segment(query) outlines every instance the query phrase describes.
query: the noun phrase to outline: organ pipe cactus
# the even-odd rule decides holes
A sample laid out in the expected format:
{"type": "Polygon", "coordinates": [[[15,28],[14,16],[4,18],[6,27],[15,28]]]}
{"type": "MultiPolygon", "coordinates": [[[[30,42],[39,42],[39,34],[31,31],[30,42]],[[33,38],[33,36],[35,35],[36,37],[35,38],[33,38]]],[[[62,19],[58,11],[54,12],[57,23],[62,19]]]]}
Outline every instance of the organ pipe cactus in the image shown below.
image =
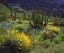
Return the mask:
{"type": "Polygon", "coordinates": [[[44,16],[44,9],[43,7],[42,14],[42,24],[43,26],[44,16]]]}
{"type": "Polygon", "coordinates": [[[46,16],[44,19],[44,9],[43,7],[42,13],[42,17],[40,17],[40,11],[38,6],[35,6],[33,9],[32,16],[32,20],[34,24],[34,26],[30,23],[32,26],[36,28],[37,27],[46,26],[48,22],[48,18],[46,16]],[[43,20],[45,23],[46,24],[43,24],[43,20]]]}
{"type": "Polygon", "coordinates": [[[43,22],[45,22],[44,26],[47,26],[48,20],[48,19],[45,15],[45,21],[43,22]]]}
{"type": "Polygon", "coordinates": [[[41,23],[40,18],[39,8],[40,7],[36,6],[33,8],[32,17],[34,25],[35,28],[39,26],[36,26],[41,23]]]}

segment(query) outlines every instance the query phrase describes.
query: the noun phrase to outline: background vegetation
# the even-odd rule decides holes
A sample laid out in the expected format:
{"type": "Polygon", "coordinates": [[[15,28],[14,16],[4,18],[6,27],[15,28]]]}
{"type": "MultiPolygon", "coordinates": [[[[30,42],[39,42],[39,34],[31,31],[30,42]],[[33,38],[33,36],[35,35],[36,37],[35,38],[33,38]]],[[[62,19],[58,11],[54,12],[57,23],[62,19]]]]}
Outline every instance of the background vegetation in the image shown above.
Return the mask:
{"type": "Polygon", "coordinates": [[[63,26],[64,22],[64,18],[60,18],[54,17],[52,15],[52,19],[51,17],[47,18],[49,17],[42,14],[39,14],[39,8],[35,8],[37,9],[37,13],[35,9],[35,12],[33,8],[33,16],[32,13],[28,12],[26,12],[25,18],[23,21],[23,15],[22,13],[18,13],[17,11],[17,18],[16,16],[15,20],[13,20],[14,16],[14,10],[13,13],[13,18],[11,18],[10,14],[10,10],[6,8],[6,7],[1,4],[0,5],[0,53],[8,53],[6,52],[11,53],[63,53],[64,51],[64,24],[63,26]],[[40,18],[43,18],[43,20],[38,19],[40,18]]]}

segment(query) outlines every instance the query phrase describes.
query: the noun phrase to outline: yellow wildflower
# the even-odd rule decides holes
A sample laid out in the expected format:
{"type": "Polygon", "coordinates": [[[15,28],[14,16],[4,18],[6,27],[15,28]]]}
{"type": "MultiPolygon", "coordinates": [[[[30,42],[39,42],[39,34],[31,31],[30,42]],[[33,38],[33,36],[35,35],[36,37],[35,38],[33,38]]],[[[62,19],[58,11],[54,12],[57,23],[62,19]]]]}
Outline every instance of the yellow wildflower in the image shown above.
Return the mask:
{"type": "Polygon", "coordinates": [[[58,28],[54,26],[47,26],[47,29],[54,32],[59,33],[60,32],[60,28],[58,28]]]}
{"type": "Polygon", "coordinates": [[[54,22],[50,22],[47,24],[54,24],[54,22]]]}
{"type": "Polygon", "coordinates": [[[31,21],[26,20],[24,20],[25,24],[27,24],[31,21]]]}
{"type": "Polygon", "coordinates": [[[12,42],[13,39],[11,37],[10,41],[12,42]]]}

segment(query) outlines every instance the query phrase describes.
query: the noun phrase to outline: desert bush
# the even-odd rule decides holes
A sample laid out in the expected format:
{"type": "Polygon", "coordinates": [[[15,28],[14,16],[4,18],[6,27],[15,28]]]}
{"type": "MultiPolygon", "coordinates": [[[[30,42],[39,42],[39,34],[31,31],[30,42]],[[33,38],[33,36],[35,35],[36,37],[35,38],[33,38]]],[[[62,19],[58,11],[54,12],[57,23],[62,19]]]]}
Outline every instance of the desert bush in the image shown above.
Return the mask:
{"type": "Polygon", "coordinates": [[[60,32],[60,28],[58,28],[54,26],[47,26],[47,28],[48,30],[56,33],[57,34],[61,33],[60,32]]]}
{"type": "Polygon", "coordinates": [[[50,46],[51,42],[49,40],[45,40],[43,43],[44,48],[48,48],[50,46]]]}
{"type": "Polygon", "coordinates": [[[36,37],[32,36],[31,39],[32,45],[31,46],[33,49],[38,48],[41,46],[42,46],[42,42],[39,35],[36,35],[36,37]]]}
{"type": "Polygon", "coordinates": [[[5,6],[0,3],[0,22],[5,21],[10,18],[10,10],[5,7],[5,6]]]}
{"type": "Polygon", "coordinates": [[[62,40],[63,39],[59,36],[56,36],[54,39],[55,44],[56,43],[60,43],[62,40]]]}
{"type": "Polygon", "coordinates": [[[33,48],[33,51],[32,49],[30,53],[44,53],[44,50],[41,46],[40,48],[36,48],[35,51],[33,48]]]}
{"type": "Polygon", "coordinates": [[[62,35],[62,41],[64,41],[64,35],[62,35]]]}
{"type": "Polygon", "coordinates": [[[53,35],[51,31],[44,30],[42,31],[41,32],[41,38],[42,36],[44,40],[49,39],[52,41],[53,35]]]}
{"type": "Polygon", "coordinates": [[[16,18],[17,23],[20,24],[22,24],[22,20],[18,20],[18,22],[16,18]]]}
{"type": "Polygon", "coordinates": [[[26,24],[29,24],[31,22],[28,20],[24,20],[25,25],[26,24]]]}
{"type": "Polygon", "coordinates": [[[54,48],[54,52],[57,53],[63,53],[64,51],[64,47],[61,45],[56,45],[54,48]]]}
{"type": "Polygon", "coordinates": [[[54,23],[55,22],[50,22],[47,24],[53,25],[54,23]]]}
{"type": "Polygon", "coordinates": [[[31,42],[28,37],[27,35],[22,32],[22,33],[17,32],[19,31],[14,30],[12,31],[8,31],[8,35],[6,36],[9,36],[4,39],[4,44],[3,45],[4,47],[8,47],[8,51],[9,49],[11,53],[12,52],[15,51],[14,52],[16,51],[24,53],[28,53],[30,49],[30,46],[31,42]],[[12,51],[12,50],[13,50],[14,51],[12,51]]]}
{"type": "Polygon", "coordinates": [[[25,24],[17,24],[16,27],[16,29],[21,30],[27,30],[27,28],[23,25],[25,24]]]}

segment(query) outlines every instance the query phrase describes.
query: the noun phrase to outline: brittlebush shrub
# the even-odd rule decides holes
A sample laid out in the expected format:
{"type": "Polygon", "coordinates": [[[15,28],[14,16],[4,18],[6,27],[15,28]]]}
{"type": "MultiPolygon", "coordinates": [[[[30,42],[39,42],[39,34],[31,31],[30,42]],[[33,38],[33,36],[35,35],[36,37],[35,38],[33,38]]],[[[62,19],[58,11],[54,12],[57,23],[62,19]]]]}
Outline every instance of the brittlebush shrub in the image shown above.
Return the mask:
{"type": "Polygon", "coordinates": [[[47,26],[47,30],[51,31],[57,34],[61,33],[60,32],[60,28],[58,28],[54,26],[47,26]]]}
{"type": "Polygon", "coordinates": [[[14,30],[12,31],[8,31],[8,35],[6,37],[4,41],[6,44],[9,43],[10,46],[10,44],[13,45],[9,47],[13,47],[12,46],[14,47],[15,44],[15,48],[18,48],[15,50],[20,51],[24,53],[28,51],[29,49],[30,51],[30,46],[31,42],[27,35],[23,32],[21,33],[18,32],[18,30],[14,30]],[[8,41],[9,42],[7,42],[7,41],[8,41]]]}
{"type": "Polygon", "coordinates": [[[24,25],[26,24],[17,24],[15,28],[18,30],[24,31],[25,29],[25,31],[28,30],[26,26],[24,25]]]}
{"type": "Polygon", "coordinates": [[[24,33],[20,33],[22,34],[17,34],[16,38],[17,38],[19,49],[25,48],[28,49],[28,47],[29,47],[31,42],[28,38],[24,33]]]}

